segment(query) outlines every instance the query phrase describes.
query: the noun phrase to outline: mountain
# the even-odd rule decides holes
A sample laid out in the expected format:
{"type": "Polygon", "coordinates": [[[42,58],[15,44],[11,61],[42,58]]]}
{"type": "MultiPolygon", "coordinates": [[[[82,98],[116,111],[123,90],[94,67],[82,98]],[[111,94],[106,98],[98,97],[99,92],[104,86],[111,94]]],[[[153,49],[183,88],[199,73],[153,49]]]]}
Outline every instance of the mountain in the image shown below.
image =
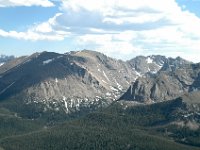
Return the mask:
{"type": "Polygon", "coordinates": [[[21,56],[23,57],[18,57],[10,60],[6,62],[5,61],[1,67],[0,65],[0,74],[1,74],[13,68],[18,66],[20,64],[24,62],[26,62],[27,56],[21,56]]]}
{"type": "Polygon", "coordinates": [[[8,98],[18,99],[23,103],[27,105],[38,105],[35,107],[41,107],[42,111],[51,110],[58,111],[62,111],[68,114],[69,113],[90,107],[97,107],[108,104],[118,98],[122,92],[126,90],[131,82],[138,76],[128,63],[105,56],[107,55],[92,51],[85,50],[83,51],[71,52],[64,54],[53,53],[49,52],[37,53],[30,56],[18,58],[4,65],[4,69],[0,75],[0,99],[10,99],[8,98]]]}
{"type": "Polygon", "coordinates": [[[191,64],[192,63],[179,57],[175,58],[168,58],[164,56],[158,55],[153,55],[149,56],[146,56],[148,57],[142,56],[138,56],[128,61],[133,68],[139,73],[137,74],[144,75],[148,73],[152,74],[156,74],[158,71],[163,70],[173,70],[177,68],[179,68],[185,65],[191,64]]]}
{"type": "MultiPolygon", "coordinates": [[[[168,72],[191,64],[190,63],[180,58],[167,58],[163,56],[155,55],[145,57],[141,56],[135,58],[129,61],[116,60],[98,52],[86,50],[81,51],[75,51],[62,54],[48,52],[36,53],[29,56],[18,57],[4,64],[0,69],[0,100],[4,100],[4,103],[8,102],[10,104],[5,104],[8,109],[12,108],[15,112],[28,114],[29,117],[38,117],[45,113],[71,114],[77,113],[82,114],[107,106],[120,97],[128,88],[133,83],[136,91],[135,85],[141,80],[146,86],[149,85],[145,83],[148,78],[153,83],[157,79],[151,78],[162,72],[168,72]],[[16,111],[15,105],[21,106],[16,111]],[[28,112],[28,108],[33,110],[28,112]],[[136,80],[139,76],[141,79],[136,80]],[[142,77],[147,77],[143,79],[142,77]]],[[[139,99],[147,101],[143,96],[139,99]]],[[[149,87],[145,87],[147,92],[149,87]]]]}
{"type": "Polygon", "coordinates": [[[14,56],[10,56],[2,55],[1,53],[0,58],[0,67],[5,63],[9,61],[14,59],[14,56]]]}
{"type": "MultiPolygon", "coordinates": [[[[158,73],[152,76],[153,75],[148,75],[137,79],[135,82],[131,84],[127,91],[122,95],[120,99],[131,101],[143,102],[148,103],[152,103],[161,101],[168,100],[178,97],[184,94],[192,91],[199,90],[200,86],[199,82],[200,74],[200,64],[185,64],[180,67],[177,67],[173,69],[161,69],[158,73]]],[[[171,65],[167,65],[169,66],[172,68],[171,65]]],[[[164,67],[165,68],[165,64],[164,67]]]]}
{"type": "Polygon", "coordinates": [[[61,54],[49,52],[36,53],[32,55],[20,57],[11,60],[0,67],[0,149],[16,149],[25,150],[38,149],[107,149],[136,149],[140,150],[153,149],[157,150],[162,149],[169,150],[173,149],[180,150],[197,150],[200,146],[200,103],[199,99],[200,95],[200,64],[194,64],[179,57],[174,59],[156,55],[144,57],[140,56],[128,61],[117,60],[95,51],[84,50],[61,54]]]}

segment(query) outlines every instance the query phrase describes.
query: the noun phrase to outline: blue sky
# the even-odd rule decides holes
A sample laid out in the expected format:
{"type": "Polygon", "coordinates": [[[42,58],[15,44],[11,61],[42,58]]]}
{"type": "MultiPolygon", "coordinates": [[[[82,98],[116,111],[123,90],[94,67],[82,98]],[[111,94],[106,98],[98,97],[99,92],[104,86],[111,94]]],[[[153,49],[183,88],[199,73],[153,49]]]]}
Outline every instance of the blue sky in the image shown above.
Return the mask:
{"type": "Polygon", "coordinates": [[[138,55],[149,55],[158,54],[173,57],[181,56],[186,59],[196,62],[200,62],[200,10],[200,0],[123,0],[98,0],[100,1],[89,0],[19,0],[15,2],[12,0],[0,0],[0,54],[14,55],[16,56],[29,55],[35,52],[48,51],[52,51],[62,53],[73,50],[78,50],[87,49],[94,50],[105,53],[109,56],[126,60],[134,57],[138,55]]]}

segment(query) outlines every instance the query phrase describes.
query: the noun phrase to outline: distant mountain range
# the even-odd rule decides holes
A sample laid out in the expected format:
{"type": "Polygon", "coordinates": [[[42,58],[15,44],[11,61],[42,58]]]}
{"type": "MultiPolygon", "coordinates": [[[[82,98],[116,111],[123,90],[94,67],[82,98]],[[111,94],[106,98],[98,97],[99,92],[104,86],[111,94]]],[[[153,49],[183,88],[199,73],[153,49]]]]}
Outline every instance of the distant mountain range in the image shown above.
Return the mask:
{"type": "Polygon", "coordinates": [[[0,66],[1,66],[5,63],[9,61],[14,59],[16,57],[12,56],[3,55],[1,53],[0,58],[0,66]]]}
{"type": "Polygon", "coordinates": [[[77,51],[62,54],[48,52],[36,53],[30,56],[15,58],[11,57],[9,61],[0,67],[0,99],[15,99],[20,100],[21,103],[28,105],[33,105],[40,108],[42,113],[48,110],[55,111],[60,111],[68,114],[87,109],[88,111],[98,109],[96,108],[107,106],[114,101],[118,100],[119,98],[124,100],[151,103],[158,101],[168,100],[179,96],[185,92],[196,90],[200,87],[194,82],[198,82],[199,64],[194,64],[179,57],[173,59],[158,55],[146,56],[148,57],[139,56],[128,61],[124,61],[111,58],[101,53],[87,50],[77,51]]]}

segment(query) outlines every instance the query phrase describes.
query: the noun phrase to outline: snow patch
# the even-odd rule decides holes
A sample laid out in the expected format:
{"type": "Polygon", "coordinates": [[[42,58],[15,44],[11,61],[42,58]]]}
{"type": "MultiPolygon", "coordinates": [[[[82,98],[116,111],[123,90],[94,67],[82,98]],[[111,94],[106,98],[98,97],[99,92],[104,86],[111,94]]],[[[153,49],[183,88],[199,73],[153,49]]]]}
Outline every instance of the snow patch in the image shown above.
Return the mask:
{"type": "Polygon", "coordinates": [[[111,93],[107,92],[106,95],[107,96],[111,96],[111,93]]]}
{"type": "Polygon", "coordinates": [[[115,81],[117,85],[119,90],[122,90],[122,86],[116,81],[116,78],[115,81]]]}
{"type": "Polygon", "coordinates": [[[63,95],[63,99],[66,110],[66,114],[67,113],[69,112],[68,105],[66,99],[65,95],[64,97],[63,95]]]}
{"type": "Polygon", "coordinates": [[[43,61],[43,65],[45,65],[50,63],[55,59],[50,59],[43,61]]]}
{"type": "Polygon", "coordinates": [[[110,81],[108,77],[103,70],[103,73],[105,77],[107,80],[108,81],[110,81]]]}
{"type": "Polygon", "coordinates": [[[146,60],[148,64],[153,63],[153,61],[149,56],[146,60]]]}
{"type": "Polygon", "coordinates": [[[158,72],[155,70],[150,72],[153,74],[156,74],[158,72]]]}
{"type": "Polygon", "coordinates": [[[101,99],[101,97],[100,96],[96,96],[96,98],[101,99]]]}
{"type": "Polygon", "coordinates": [[[137,71],[135,71],[136,75],[140,77],[143,76],[137,71]]]}
{"type": "Polygon", "coordinates": [[[155,64],[157,65],[159,69],[163,67],[163,64],[155,64]]]}
{"type": "Polygon", "coordinates": [[[64,96],[63,95],[63,100],[66,101],[66,97],[64,96]]]}
{"type": "Polygon", "coordinates": [[[102,80],[102,82],[106,83],[107,85],[108,83],[106,81],[102,80]]]}
{"type": "Polygon", "coordinates": [[[110,85],[110,89],[114,91],[119,91],[117,89],[111,86],[110,85]]]}
{"type": "Polygon", "coordinates": [[[1,66],[5,63],[0,63],[0,67],[1,66]]]}
{"type": "Polygon", "coordinates": [[[185,119],[186,118],[190,116],[194,114],[192,113],[184,115],[185,119]]]}

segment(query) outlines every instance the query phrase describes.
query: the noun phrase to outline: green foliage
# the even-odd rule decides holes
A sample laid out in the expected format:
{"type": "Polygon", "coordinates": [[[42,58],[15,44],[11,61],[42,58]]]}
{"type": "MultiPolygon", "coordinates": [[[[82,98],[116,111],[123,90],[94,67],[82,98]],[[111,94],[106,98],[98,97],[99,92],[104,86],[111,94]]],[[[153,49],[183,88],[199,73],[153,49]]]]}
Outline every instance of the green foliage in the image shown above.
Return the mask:
{"type": "Polygon", "coordinates": [[[174,149],[179,150],[189,150],[187,149],[195,150],[195,148],[187,146],[182,145],[169,140],[163,137],[155,135],[150,134],[144,130],[140,129],[127,121],[125,116],[121,116],[103,113],[93,113],[81,119],[71,121],[55,127],[37,132],[32,133],[19,136],[15,136],[1,140],[0,144],[3,148],[11,150],[42,150],[46,149],[51,150],[63,150],[67,149],[71,150],[76,149],[86,150],[90,149],[101,150],[123,150],[128,150],[132,149],[139,150],[145,150],[149,149],[154,150],[169,150],[174,149]]]}
{"type": "Polygon", "coordinates": [[[143,105],[131,107],[127,107],[126,109],[123,109],[124,105],[123,107],[118,103],[116,103],[110,106],[104,110],[102,111],[104,112],[115,115],[120,116],[125,116],[126,119],[133,124],[137,125],[138,126],[144,126],[148,127],[149,126],[153,126],[165,124],[177,119],[178,118],[177,113],[177,108],[181,108],[181,101],[179,100],[175,100],[173,101],[169,101],[161,103],[159,103],[151,105],[143,105]]]}
{"type": "Polygon", "coordinates": [[[18,117],[5,115],[6,116],[0,116],[0,138],[4,138],[8,136],[10,136],[22,134],[29,132],[30,132],[41,129],[43,126],[44,125],[40,122],[35,120],[30,120],[19,118],[18,117]]]}
{"type": "MultiPolygon", "coordinates": [[[[148,150],[146,149],[155,150],[195,150],[199,149],[199,138],[200,136],[199,131],[192,131],[187,128],[179,128],[174,125],[169,124],[179,118],[177,108],[183,107],[179,100],[152,105],[129,107],[125,109],[119,103],[115,103],[107,108],[99,110],[99,112],[91,113],[84,117],[69,121],[67,117],[67,121],[61,124],[59,123],[55,124],[51,123],[55,126],[44,128],[44,124],[49,124],[52,120],[62,122],[64,117],[62,112],[55,114],[47,111],[40,120],[34,120],[30,119],[26,116],[22,116],[25,118],[20,118],[14,113],[18,108],[14,108],[10,103],[4,103],[5,108],[1,106],[0,113],[4,114],[0,118],[0,146],[6,150],[46,150],[44,149],[53,150],[72,150],[77,149],[86,150],[90,149],[101,150],[148,150]],[[42,123],[41,119],[46,121],[42,123]]],[[[69,117],[71,118],[82,115],[76,114],[69,117]]]]}
{"type": "Polygon", "coordinates": [[[178,142],[189,145],[196,146],[200,147],[200,128],[199,128],[195,130],[193,130],[185,126],[181,127],[177,125],[173,125],[172,124],[168,125],[162,128],[158,128],[156,129],[158,132],[162,132],[168,134],[169,137],[173,137],[173,139],[174,139],[178,142]]]}

